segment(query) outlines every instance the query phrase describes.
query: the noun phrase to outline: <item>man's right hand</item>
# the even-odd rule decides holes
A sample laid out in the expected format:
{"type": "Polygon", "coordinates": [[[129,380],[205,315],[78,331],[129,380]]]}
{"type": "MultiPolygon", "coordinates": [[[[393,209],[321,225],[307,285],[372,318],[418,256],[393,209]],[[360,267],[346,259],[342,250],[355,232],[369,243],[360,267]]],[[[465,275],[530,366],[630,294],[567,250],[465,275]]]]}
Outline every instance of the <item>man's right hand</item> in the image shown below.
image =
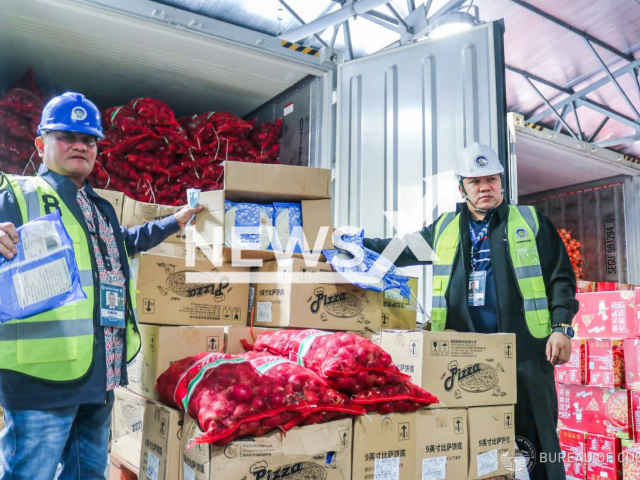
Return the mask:
{"type": "Polygon", "coordinates": [[[14,224],[7,222],[5,223],[0,223],[0,254],[11,261],[17,253],[17,249],[15,246],[19,240],[19,236],[14,224]]]}

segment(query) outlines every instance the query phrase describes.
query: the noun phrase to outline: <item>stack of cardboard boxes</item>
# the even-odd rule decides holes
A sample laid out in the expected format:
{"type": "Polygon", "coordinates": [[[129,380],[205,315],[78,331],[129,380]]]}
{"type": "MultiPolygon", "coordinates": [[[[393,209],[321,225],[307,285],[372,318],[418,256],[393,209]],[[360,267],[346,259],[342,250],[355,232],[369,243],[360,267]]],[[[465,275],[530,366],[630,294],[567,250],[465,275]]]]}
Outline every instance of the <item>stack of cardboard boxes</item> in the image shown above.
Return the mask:
{"type": "Polygon", "coordinates": [[[576,336],[572,341],[572,354],[568,363],[555,369],[558,398],[560,440],[565,460],[565,470],[569,479],[600,478],[634,480],[640,480],[640,475],[635,466],[640,460],[637,454],[640,450],[640,433],[637,428],[640,423],[640,346],[640,321],[638,305],[640,289],[631,290],[578,293],[580,309],[574,321],[576,336]]]}
{"type": "MultiPolygon", "coordinates": [[[[206,208],[197,218],[196,231],[208,245],[190,253],[185,242],[186,232],[181,232],[150,251],[138,254],[131,263],[137,290],[137,311],[142,344],[140,353],[128,368],[129,382],[127,389],[117,389],[112,426],[111,454],[116,476],[123,467],[135,471],[141,480],[214,479],[224,472],[229,479],[261,474],[270,470],[321,470],[330,479],[351,479],[352,420],[345,420],[291,430],[285,438],[278,432],[250,441],[238,440],[223,448],[205,446],[193,447],[185,454],[186,441],[197,435],[197,424],[180,412],[162,405],[154,388],[157,377],[175,361],[200,352],[243,353],[242,339],[249,343],[266,328],[316,328],[372,334],[386,327],[411,329],[416,327],[415,279],[411,279],[414,302],[407,302],[395,292],[376,293],[346,284],[335,284],[326,276],[333,271],[315,255],[316,264],[306,265],[299,253],[288,259],[278,259],[274,251],[256,250],[231,251],[219,243],[214,228],[225,228],[224,199],[253,202],[294,201],[301,203],[305,237],[316,248],[331,247],[330,170],[227,162],[224,191],[202,192],[200,202],[206,208]],[[308,283],[298,284],[285,275],[279,275],[276,281],[260,283],[258,274],[286,271],[305,275],[308,283]],[[348,299],[353,311],[335,311],[324,298],[348,299]],[[260,267],[237,266],[237,253],[241,258],[264,262],[260,267]],[[202,275],[196,284],[187,274],[202,275]],[[321,226],[327,226],[325,240],[321,236],[321,226]]],[[[132,227],[176,212],[174,208],[137,202],[110,192],[101,192],[115,207],[123,226],[132,227]]]]}
{"type": "Polygon", "coordinates": [[[484,335],[468,333],[413,331],[382,331],[376,340],[392,357],[399,369],[411,376],[411,381],[437,396],[440,402],[427,409],[408,414],[374,415],[357,418],[354,423],[353,479],[391,478],[396,479],[485,479],[503,475],[512,476],[519,467],[515,454],[514,405],[517,401],[515,335],[509,334],[484,335]]]}

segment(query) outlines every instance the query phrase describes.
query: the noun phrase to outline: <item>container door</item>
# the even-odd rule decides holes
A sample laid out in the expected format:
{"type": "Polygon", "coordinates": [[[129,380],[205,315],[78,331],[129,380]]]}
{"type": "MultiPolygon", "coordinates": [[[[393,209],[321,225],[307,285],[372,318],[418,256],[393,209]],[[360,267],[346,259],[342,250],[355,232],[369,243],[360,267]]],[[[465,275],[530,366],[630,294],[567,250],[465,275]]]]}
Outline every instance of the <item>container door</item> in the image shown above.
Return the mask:
{"type": "MultiPolygon", "coordinates": [[[[412,45],[383,52],[340,65],[338,73],[338,118],[335,203],[336,225],[363,227],[366,237],[392,237],[396,229],[383,212],[412,212],[416,207],[425,209],[427,225],[444,211],[452,211],[460,198],[453,174],[455,159],[464,147],[475,140],[495,148],[504,164],[507,157],[505,84],[504,79],[503,22],[494,22],[481,25],[461,34],[443,39],[422,41],[412,45]],[[433,177],[425,182],[424,177],[433,177]]],[[[431,267],[412,267],[404,272],[421,277],[419,300],[428,313],[430,307],[431,267]]]]}

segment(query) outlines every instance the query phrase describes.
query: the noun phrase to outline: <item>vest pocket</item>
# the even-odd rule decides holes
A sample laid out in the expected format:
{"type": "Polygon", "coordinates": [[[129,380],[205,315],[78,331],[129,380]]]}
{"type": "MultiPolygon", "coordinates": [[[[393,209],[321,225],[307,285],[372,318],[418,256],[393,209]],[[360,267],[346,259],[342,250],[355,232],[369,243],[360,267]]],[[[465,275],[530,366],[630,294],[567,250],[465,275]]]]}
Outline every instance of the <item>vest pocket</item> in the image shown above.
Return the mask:
{"type": "Polygon", "coordinates": [[[69,305],[55,310],[56,314],[54,318],[49,321],[33,322],[20,321],[16,323],[17,340],[16,344],[17,364],[27,364],[48,363],[70,361],[76,360],[78,356],[77,320],[75,322],[77,306],[69,305]]]}

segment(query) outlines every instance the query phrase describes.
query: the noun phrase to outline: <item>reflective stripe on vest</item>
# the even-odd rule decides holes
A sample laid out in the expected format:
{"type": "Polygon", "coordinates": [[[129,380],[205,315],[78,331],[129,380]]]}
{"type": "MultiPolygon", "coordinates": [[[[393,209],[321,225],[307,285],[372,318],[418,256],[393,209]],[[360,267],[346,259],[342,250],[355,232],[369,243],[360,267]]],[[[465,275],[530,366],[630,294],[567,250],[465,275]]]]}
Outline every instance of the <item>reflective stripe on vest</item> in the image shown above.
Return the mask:
{"type": "MultiPolygon", "coordinates": [[[[523,299],[523,310],[527,326],[532,335],[537,338],[543,338],[551,334],[551,325],[545,286],[540,263],[539,255],[535,239],[539,230],[538,218],[534,208],[529,206],[509,206],[509,215],[507,225],[507,236],[510,260],[513,267],[519,291],[523,299]]],[[[443,216],[436,226],[436,234],[434,240],[436,259],[433,269],[432,328],[435,332],[445,330],[447,309],[445,296],[450,278],[452,266],[459,245],[460,231],[460,215],[450,213],[443,216]]]]}
{"type": "MultiPolygon", "coordinates": [[[[80,378],[87,373],[93,360],[94,338],[94,309],[97,308],[94,293],[92,248],[84,229],[53,188],[42,177],[28,177],[5,175],[12,189],[21,214],[23,224],[49,213],[56,208],[60,211],[62,221],[69,236],[73,242],[76,260],[80,274],[80,280],[87,299],[20,320],[13,320],[0,326],[0,369],[5,369],[52,381],[68,381],[80,378]]],[[[127,361],[131,360],[140,349],[140,338],[133,320],[127,319],[127,361]]],[[[130,292],[135,300],[135,291],[130,287],[130,292]]],[[[123,269],[126,264],[126,257],[123,262],[123,269]]]]}

